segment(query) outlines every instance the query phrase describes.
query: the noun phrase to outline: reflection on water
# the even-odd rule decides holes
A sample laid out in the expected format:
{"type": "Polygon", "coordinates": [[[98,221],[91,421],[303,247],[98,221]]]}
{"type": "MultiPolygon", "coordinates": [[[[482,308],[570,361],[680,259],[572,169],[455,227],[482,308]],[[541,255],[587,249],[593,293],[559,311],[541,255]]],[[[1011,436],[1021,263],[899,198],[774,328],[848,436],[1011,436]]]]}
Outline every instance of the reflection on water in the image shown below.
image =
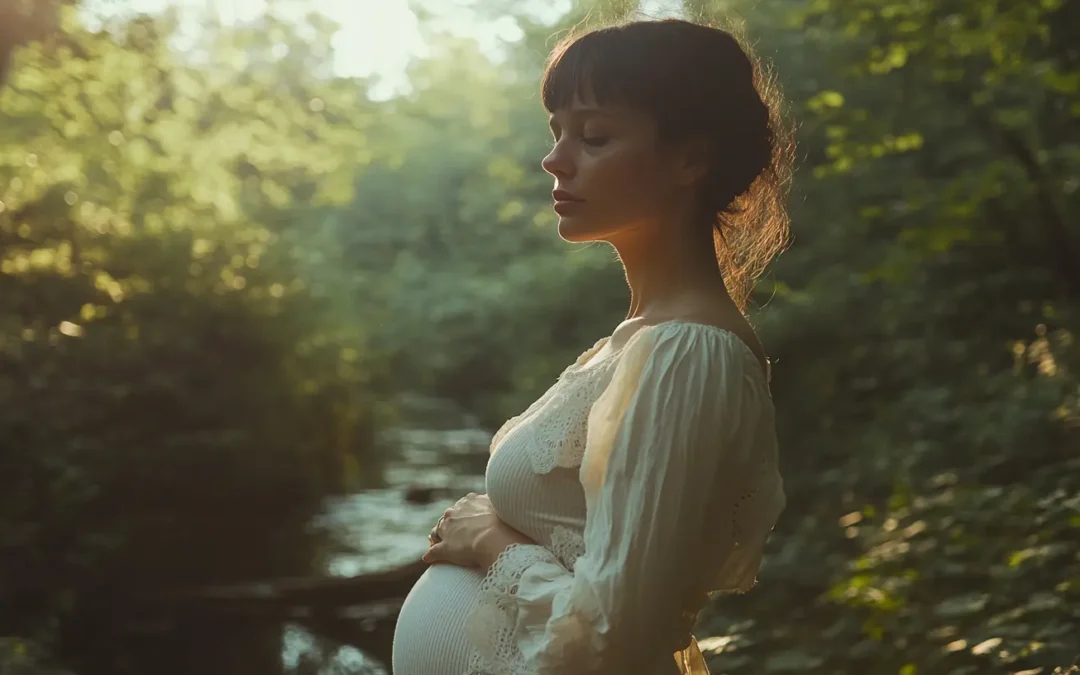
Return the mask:
{"type": "Polygon", "coordinates": [[[299,626],[288,626],[285,632],[283,642],[283,660],[286,672],[298,675],[318,674],[323,675],[336,675],[381,674],[386,672],[381,665],[374,662],[357,649],[347,646],[318,646],[316,638],[299,626]]]}
{"type": "MultiPolygon", "coordinates": [[[[326,562],[326,573],[335,576],[353,576],[416,561],[427,547],[427,533],[445,509],[467,492],[484,492],[484,472],[491,433],[478,429],[448,431],[402,430],[394,432],[392,442],[400,451],[385,467],[385,487],[331,500],[313,526],[328,532],[340,548],[326,562]],[[406,499],[407,490],[417,486],[433,489],[432,502],[412,503],[406,499]]],[[[299,625],[288,625],[284,634],[283,659],[287,672],[296,675],[338,675],[385,672],[381,666],[352,647],[324,644],[299,625]]]]}

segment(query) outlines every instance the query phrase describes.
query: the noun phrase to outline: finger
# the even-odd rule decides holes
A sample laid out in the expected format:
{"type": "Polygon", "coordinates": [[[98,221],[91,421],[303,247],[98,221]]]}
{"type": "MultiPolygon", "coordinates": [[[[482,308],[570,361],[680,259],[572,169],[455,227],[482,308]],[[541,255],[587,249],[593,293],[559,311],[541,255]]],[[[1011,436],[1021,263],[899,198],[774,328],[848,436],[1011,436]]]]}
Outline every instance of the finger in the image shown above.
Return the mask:
{"type": "Polygon", "coordinates": [[[430,547],[422,556],[422,561],[426,563],[431,563],[440,560],[442,550],[446,545],[442,543],[438,543],[430,547]]]}

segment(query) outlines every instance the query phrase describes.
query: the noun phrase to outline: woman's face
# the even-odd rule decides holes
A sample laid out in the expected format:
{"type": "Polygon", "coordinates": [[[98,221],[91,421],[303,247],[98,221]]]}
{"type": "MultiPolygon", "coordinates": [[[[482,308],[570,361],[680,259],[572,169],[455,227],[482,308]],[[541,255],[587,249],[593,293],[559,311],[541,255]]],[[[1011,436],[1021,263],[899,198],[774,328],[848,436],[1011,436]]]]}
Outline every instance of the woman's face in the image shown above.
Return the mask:
{"type": "Polygon", "coordinates": [[[648,235],[683,210],[691,196],[693,184],[698,176],[686,157],[658,143],[655,122],[647,116],[622,106],[598,106],[594,103],[575,100],[573,104],[555,111],[549,119],[554,142],[551,152],[542,160],[542,167],[555,178],[554,207],[559,216],[559,234],[565,240],[575,242],[618,239],[626,235],[648,235]]]}

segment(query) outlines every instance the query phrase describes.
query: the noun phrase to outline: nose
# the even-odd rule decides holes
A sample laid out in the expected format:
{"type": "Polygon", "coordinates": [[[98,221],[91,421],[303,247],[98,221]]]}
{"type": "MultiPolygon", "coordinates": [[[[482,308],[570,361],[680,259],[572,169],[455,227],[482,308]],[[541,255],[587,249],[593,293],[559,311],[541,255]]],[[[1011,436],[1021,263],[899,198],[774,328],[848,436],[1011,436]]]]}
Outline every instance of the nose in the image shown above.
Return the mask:
{"type": "Polygon", "coordinates": [[[559,179],[567,179],[572,177],[573,173],[573,167],[572,163],[566,155],[566,149],[557,143],[545,157],[541,162],[541,166],[546,172],[559,179]]]}

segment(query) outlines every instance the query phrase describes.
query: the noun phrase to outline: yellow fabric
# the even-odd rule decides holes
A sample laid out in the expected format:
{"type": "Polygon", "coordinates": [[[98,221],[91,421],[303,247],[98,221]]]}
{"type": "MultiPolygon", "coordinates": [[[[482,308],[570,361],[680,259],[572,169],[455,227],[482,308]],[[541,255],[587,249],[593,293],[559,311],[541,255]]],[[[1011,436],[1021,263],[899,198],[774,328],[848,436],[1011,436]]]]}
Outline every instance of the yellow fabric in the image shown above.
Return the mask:
{"type": "Polygon", "coordinates": [[[710,672],[698,645],[696,638],[693,638],[690,645],[686,649],[675,653],[675,659],[682,675],[710,675],[710,672]]]}

